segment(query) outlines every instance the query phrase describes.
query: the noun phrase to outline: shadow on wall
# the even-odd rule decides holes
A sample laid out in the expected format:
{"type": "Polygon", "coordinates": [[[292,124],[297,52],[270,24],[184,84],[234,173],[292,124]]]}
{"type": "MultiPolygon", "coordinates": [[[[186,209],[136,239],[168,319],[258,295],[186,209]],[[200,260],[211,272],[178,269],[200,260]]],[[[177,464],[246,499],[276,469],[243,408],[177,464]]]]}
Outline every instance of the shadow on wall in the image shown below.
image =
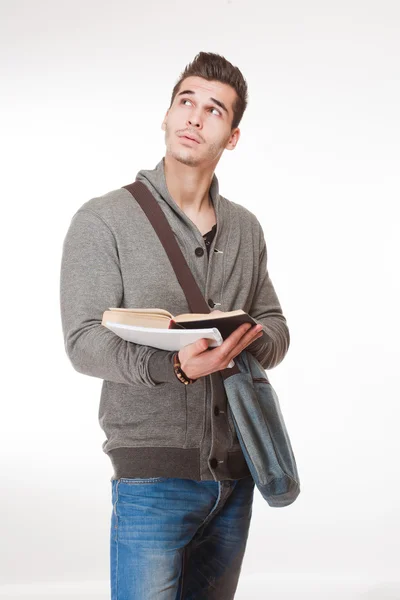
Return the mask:
{"type": "MultiPolygon", "coordinates": [[[[400,600],[400,581],[384,582],[367,582],[360,580],[356,581],[327,578],[323,579],[317,575],[312,579],[306,581],[299,579],[288,582],[285,577],[278,579],[248,575],[240,578],[235,600],[294,600],[354,600],[400,600]]],[[[18,585],[0,585],[0,600],[90,600],[109,600],[109,580],[104,581],[58,582],[47,582],[18,585]]]]}
{"type": "Polygon", "coordinates": [[[361,575],[352,577],[338,577],[334,578],[311,573],[303,577],[289,576],[284,574],[264,576],[260,574],[241,575],[239,582],[235,600],[277,600],[322,600],[400,600],[400,581],[392,578],[391,581],[385,581],[384,575],[380,581],[369,580],[361,575]]]}
{"type": "Polygon", "coordinates": [[[400,583],[379,583],[372,586],[369,590],[362,593],[357,600],[400,600],[400,583]]]}

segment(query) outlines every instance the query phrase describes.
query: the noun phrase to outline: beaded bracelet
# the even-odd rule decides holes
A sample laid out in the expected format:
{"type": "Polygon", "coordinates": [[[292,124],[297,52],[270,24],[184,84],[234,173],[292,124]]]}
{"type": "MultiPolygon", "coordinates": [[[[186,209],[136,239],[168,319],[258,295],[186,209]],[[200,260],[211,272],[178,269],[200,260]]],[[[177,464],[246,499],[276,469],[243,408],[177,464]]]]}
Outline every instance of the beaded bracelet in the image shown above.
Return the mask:
{"type": "Polygon", "coordinates": [[[178,353],[175,353],[173,359],[174,372],[179,380],[186,385],[194,383],[197,379],[191,379],[182,371],[181,366],[178,355],[178,353]]]}

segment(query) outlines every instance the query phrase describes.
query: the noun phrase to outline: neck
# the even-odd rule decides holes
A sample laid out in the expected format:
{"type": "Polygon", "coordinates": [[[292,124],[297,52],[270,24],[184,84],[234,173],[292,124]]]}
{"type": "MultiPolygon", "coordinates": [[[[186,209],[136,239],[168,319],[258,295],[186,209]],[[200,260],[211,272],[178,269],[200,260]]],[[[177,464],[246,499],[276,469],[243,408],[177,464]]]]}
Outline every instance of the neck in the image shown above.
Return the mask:
{"type": "Polygon", "coordinates": [[[202,168],[196,168],[184,164],[171,157],[168,153],[164,158],[164,170],[167,187],[171,196],[176,203],[185,213],[198,214],[208,212],[212,207],[212,202],[210,198],[209,192],[214,172],[214,165],[202,168]]]}

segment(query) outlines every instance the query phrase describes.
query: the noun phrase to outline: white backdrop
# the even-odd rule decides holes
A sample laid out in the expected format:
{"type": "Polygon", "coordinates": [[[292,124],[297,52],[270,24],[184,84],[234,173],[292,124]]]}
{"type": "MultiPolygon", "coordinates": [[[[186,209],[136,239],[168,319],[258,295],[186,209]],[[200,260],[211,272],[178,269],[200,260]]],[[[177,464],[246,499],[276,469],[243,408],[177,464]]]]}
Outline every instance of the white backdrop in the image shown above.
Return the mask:
{"type": "Polygon", "coordinates": [[[237,599],[299,600],[373,600],[400,599],[399,486],[399,264],[400,6],[397,1],[216,1],[162,3],[158,1],[0,1],[2,220],[2,321],[1,534],[0,598],[108,598],[109,531],[111,514],[111,463],[100,447],[105,438],[96,418],[102,381],[75,372],[64,351],[59,308],[59,278],[62,244],[74,212],[87,200],[132,182],[140,169],[154,168],[165,152],[161,123],[178,75],[200,50],[220,53],[240,68],[249,85],[249,105],[240,125],[241,137],[234,152],[225,152],[216,170],[222,195],[255,211],[263,226],[268,250],[270,274],[291,331],[291,347],[283,362],[268,373],[280,399],[299,469],[303,489],[296,503],[283,509],[271,509],[256,491],[253,516],[237,599]]]}

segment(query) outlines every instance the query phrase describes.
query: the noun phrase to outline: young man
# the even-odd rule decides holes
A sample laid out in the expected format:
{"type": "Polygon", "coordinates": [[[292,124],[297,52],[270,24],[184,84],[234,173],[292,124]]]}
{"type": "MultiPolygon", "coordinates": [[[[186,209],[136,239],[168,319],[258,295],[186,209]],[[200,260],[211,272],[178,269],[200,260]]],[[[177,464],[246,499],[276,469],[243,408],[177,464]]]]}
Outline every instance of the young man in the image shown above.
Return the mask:
{"type": "Polygon", "coordinates": [[[267,251],[262,229],[256,217],[248,209],[221,196],[214,171],[224,150],[234,150],[240,135],[239,124],[247,103],[247,85],[239,69],[219,55],[201,52],[185,69],[174,88],[171,103],[162,123],[167,153],[153,170],[140,170],[136,177],[148,187],[166,215],[181,249],[210,307],[222,311],[243,309],[256,319],[258,326],[241,325],[219,348],[209,349],[204,339],[181,349],[177,355],[182,375],[178,376],[173,353],[126,342],[101,325],[103,312],[111,307],[162,307],[174,314],[191,312],[161,243],[139,205],[124,187],[84,203],[73,217],[64,242],[60,284],[62,321],[66,351],[76,371],[103,379],[98,420],[107,437],[102,448],[113,464],[110,565],[112,600],[232,599],[237,586],[251,518],[254,486],[235,431],[219,371],[244,349],[254,354],[267,370],[281,363],[289,348],[289,331],[267,269],[267,251]],[[258,339],[267,331],[270,342],[258,339]]]}

